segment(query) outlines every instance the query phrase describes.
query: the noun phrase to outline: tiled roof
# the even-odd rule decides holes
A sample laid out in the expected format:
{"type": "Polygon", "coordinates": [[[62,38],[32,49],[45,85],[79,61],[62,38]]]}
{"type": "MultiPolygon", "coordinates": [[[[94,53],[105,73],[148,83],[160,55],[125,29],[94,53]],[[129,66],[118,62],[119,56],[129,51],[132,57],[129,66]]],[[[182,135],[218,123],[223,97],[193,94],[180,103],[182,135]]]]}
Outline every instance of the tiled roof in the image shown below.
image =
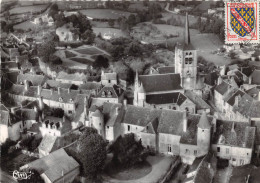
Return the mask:
{"type": "Polygon", "coordinates": [[[229,84],[225,83],[227,82],[222,82],[222,83],[216,86],[215,89],[216,91],[222,95],[224,95],[228,89],[229,88],[229,84]]]}
{"type": "Polygon", "coordinates": [[[248,94],[253,98],[257,100],[259,96],[260,88],[256,87],[254,87],[246,91],[247,95],[248,94]]]}
{"type": "Polygon", "coordinates": [[[204,113],[203,111],[203,113],[200,118],[199,122],[197,126],[202,129],[210,129],[211,128],[211,124],[209,122],[208,118],[205,111],[204,113]]]}
{"type": "Polygon", "coordinates": [[[256,183],[256,182],[260,182],[260,167],[257,167],[253,165],[249,164],[248,165],[240,166],[233,167],[231,176],[229,182],[230,183],[245,183],[245,177],[248,177],[249,174],[250,176],[249,182],[256,183]]]}
{"type": "Polygon", "coordinates": [[[173,66],[167,66],[163,67],[158,67],[157,69],[160,75],[161,74],[166,74],[171,73],[175,73],[175,67],[173,66]]]}
{"type": "Polygon", "coordinates": [[[180,85],[181,81],[180,80],[180,74],[157,74],[155,75],[143,75],[139,76],[139,79],[143,85],[146,92],[167,91],[174,90],[181,90],[182,88],[180,85]]]}
{"type": "Polygon", "coordinates": [[[102,113],[104,114],[104,119],[107,126],[113,126],[117,123],[120,123],[122,120],[124,113],[122,106],[122,104],[117,103],[113,103],[105,102],[103,105],[103,109],[102,113]],[[116,107],[118,111],[118,115],[116,115],[116,107]]]}
{"type": "Polygon", "coordinates": [[[214,86],[216,83],[218,79],[218,74],[215,70],[215,72],[212,72],[208,74],[205,76],[205,80],[204,83],[208,84],[206,85],[214,86]]]}
{"type": "Polygon", "coordinates": [[[109,98],[116,98],[120,96],[123,92],[124,91],[117,86],[118,85],[114,85],[112,86],[104,86],[99,92],[96,96],[96,98],[104,98],[102,95],[103,92],[105,92],[105,97],[106,95],[105,99],[110,91],[111,93],[111,97],[109,98]]]}
{"type": "Polygon", "coordinates": [[[141,126],[145,127],[148,123],[154,119],[159,117],[161,113],[161,110],[158,110],[149,108],[139,107],[140,106],[127,105],[123,121],[123,123],[137,125],[137,126],[141,126]]]}
{"type": "Polygon", "coordinates": [[[39,149],[46,152],[50,153],[51,152],[58,137],[57,136],[45,135],[42,140],[39,146],[39,149]]]}
{"type": "Polygon", "coordinates": [[[193,91],[189,90],[187,90],[186,92],[185,90],[185,95],[196,105],[196,109],[211,109],[211,107],[200,97],[195,93],[193,91]]]}
{"type": "Polygon", "coordinates": [[[4,125],[8,125],[8,126],[16,123],[20,121],[20,120],[19,116],[17,116],[13,114],[8,111],[4,110],[1,110],[1,115],[0,117],[1,121],[0,119],[0,124],[4,125]]]}
{"type": "Polygon", "coordinates": [[[165,104],[174,103],[178,103],[178,105],[180,105],[187,99],[182,93],[178,92],[175,92],[171,93],[156,94],[152,94],[146,95],[146,102],[150,104],[165,104]]]}
{"type": "MultiPolygon", "coordinates": [[[[187,131],[185,132],[183,132],[183,126],[183,122],[181,122],[182,125],[180,127],[180,132],[182,132],[182,133],[178,133],[182,135],[181,136],[180,143],[186,144],[190,144],[195,145],[197,144],[197,133],[199,122],[200,124],[201,115],[195,114],[188,114],[187,118],[188,120],[187,131]]],[[[212,121],[212,117],[207,117],[208,119],[208,121],[212,121]]],[[[183,121],[183,118],[182,119],[183,121]]]]}
{"type": "Polygon", "coordinates": [[[79,87],[80,90],[93,90],[100,89],[101,88],[101,84],[100,83],[92,82],[86,82],[85,84],[81,84],[79,87]]]}
{"type": "Polygon", "coordinates": [[[21,84],[19,83],[23,82],[22,83],[26,80],[31,82],[33,86],[37,86],[41,85],[39,86],[43,85],[47,78],[46,76],[40,75],[36,75],[27,73],[25,74],[19,74],[17,78],[17,83],[21,84]]]}
{"type": "Polygon", "coordinates": [[[36,170],[39,174],[45,174],[51,182],[55,182],[62,177],[62,171],[64,176],[76,168],[80,166],[77,161],[75,161],[72,157],[67,154],[63,148],[60,149],[55,151],[50,154],[49,155],[42,158],[36,160],[32,162],[28,163],[28,167],[29,167],[36,170]]]}
{"type": "Polygon", "coordinates": [[[243,91],[239,90],[237,90],[227,101],[228,104],[232,106],[234,105],[235,101],[235,97],[240,95],[242,97],[245,93],[243,91]]]}
{"type": "Polygon", "coordinates": [[[61,88],[68,89],[73,85],[70,83],[64,83],[54,80],[47,80],[46,83],[50,88],[56,88],[60,87],[61,88]]]}
{"type": "Polygon", "coordinates": [[[241,70],[241,72],[248,77],[252,74],[253,70],[249,67],[243,67],[239,69],[241,70]]]}
{"type": "Polygon", "coordinates": [[[154,120],[148,123],[142,132],[153,134],[156,134],[157,132],[158,127],[159,123],[159,122],[158,118],[155,118],[154,120]]]}
{"type": "Polygon", "coordinates": [[[258,69],[254,70],[250,77],[252,77],[252,84],[255,84],[260,85],[260,70],[256,70],[258,69]]]}
{"type": "Polygon", "coordinates": [[[84,73],[80,74],[68,74],[64,72],[59,72],[59,75],[58,73],[57,79],[63,80],[78,81],[87,81],[88,76],[83,74],[84,73]]]}
{"type": "Polygon", "coordinates": [[[184,112],[177,111],[171,110],[162,110],[162,112],[159,121],[158,132],[161,133],[177,135],[181,135],[183,131],[183,126],[184,112]]]}
{"type": "Polygon", "coordinates": [[[246,123],[229,121],[217,120],[216,127],[216,132],[213,137],[213,144],[221,144],[230,146],[243,147],[248,148],[252,148],[254,144],[255,132],[255,127],[251,127],[246,123]],[[231,129],[234,128],[233,130],[231,129]]]}

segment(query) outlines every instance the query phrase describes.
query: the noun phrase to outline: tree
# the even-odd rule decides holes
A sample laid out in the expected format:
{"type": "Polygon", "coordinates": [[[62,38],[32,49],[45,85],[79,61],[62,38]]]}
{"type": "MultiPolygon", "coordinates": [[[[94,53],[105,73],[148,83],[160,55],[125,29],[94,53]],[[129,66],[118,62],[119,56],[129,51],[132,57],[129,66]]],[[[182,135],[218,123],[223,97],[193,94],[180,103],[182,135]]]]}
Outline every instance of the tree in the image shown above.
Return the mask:
{"type": "Polygon", "coordinates": [[[108,68],[109,64],[108,59],[102,55],[98,55],[97,58],[96,57],[94,64],[93,62],[93,67],[96,68],[108,68]]]}
{"type": "Polygon", "coordinates": [[[232,49],[228,54],[228,56],[232,59],[234,59],[236,55],[236,54],[232,49]]]}
{"type": "Polygon", "coordinates": [[[108,23],[110,27],[114,27],[114,25],[115,21],[113,19],[109,19],[108,23]]]}
{"type": "Polygon", "coordinates": [[[109,152],[110,150],[113,154],[113,160],[115,163],[124,167],[129,167],[137,163],[137,162],[145,160],[145,158],[143,158],[144,147],[142,146],[141,139],[140,141],[136,141],[133,133],[118,137],[116,141],[109,147],[109,152]]]}
{"type": "Polygon", "coordinates": [[[53,116],[61,118],[64,116],[64,110],[61,108],[55,108],[53,111],[53,116]]]}
{"type": "Polygon", "coordinates": [[[131,14],[128,18],[127,22],[130,28],[132,28],[136,23],[136,16],[133,14],[131,14]]]}
{"type": "Polygon", "coordinates": [[[92,44],[94,41],[96,36],[95,33],[94,34],[92,30],[86,30],[81,36],[82,39],[86,41],[87,44],[92,44]]]}
{"type": "Polygon", "coordinates": [[[103,170],[105,163],[107,153],[106,152],[106,146],[107,144],[105,140],[98,134],[97,135],[97,130],[92,128],[87,128],[83,133],[79,139],[78,142],[78,155],[79,160],[82,165],[83,171],[84,176],[92,178],[96,178],[99,173],[103,170]]]}
{"type": "Polygon", "coordinates": [[[48,41],[47,41],[40,45],[38,50],[37,50],[39,54],[40,57],[42,58],[43,62],[48,63],[50,61],[50,57],[55,51],[55,42],[51,40],[50,40],[48,41]]]}

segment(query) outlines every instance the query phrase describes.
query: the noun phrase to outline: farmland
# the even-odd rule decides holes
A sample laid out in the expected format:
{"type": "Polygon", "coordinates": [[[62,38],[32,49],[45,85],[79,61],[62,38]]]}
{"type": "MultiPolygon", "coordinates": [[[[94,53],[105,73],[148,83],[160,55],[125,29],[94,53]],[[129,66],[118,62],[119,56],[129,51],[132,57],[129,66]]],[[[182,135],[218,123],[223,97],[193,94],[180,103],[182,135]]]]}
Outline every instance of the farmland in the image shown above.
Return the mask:
{"type": "Polygon", "coordinates": [[[20,7],[16,7],[10,10],[10,14],[20,14],[28,12],[33,12],[31,13],[39,12],[45,9],[48,5],[46,4],[44,5],[38,5],[32,6],[20,7]]]}
{"type": "Polygon", "coordinates": [[[96,19],[116,19],[122,16],[124,16],[128,17],[131,13],[118,10],[106,9],[90,9],[86,10],[80,10],[80,12],[89,17],[96,19]]]}

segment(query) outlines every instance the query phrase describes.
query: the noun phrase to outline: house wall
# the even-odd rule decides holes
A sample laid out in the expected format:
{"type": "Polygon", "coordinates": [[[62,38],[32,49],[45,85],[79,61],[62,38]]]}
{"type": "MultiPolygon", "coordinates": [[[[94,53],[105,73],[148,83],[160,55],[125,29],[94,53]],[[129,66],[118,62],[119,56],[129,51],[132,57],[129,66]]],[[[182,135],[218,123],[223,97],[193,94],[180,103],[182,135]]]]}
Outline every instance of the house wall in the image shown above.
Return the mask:
{"type": "Polygon", "coordinates": [[[212,144],[211,148],[215,153],[217,156],[221,158],[230,160],[230,163],[234,166],[239,166],[247,164],[250,164],[252,156],[253,149],[251,148],[235,147],[224,145],[216,144],[212,144]],[[218,152],[218,148],[219,146],[219,150],[218,152]]]}
{"type": "Polygon", "coordinates": [[[163,154],[174,155],[179,155],[180,153],[180,136],[169,134],[159,133],[159,152],[163,154]]]}
{"type": "Polygon", "coordinates": [[[224,112],[223,108],[224,104],[223,96],[215,90],[214,91],[214,103],[217,108],[222,112],[224,112]]]}
{"type": "Polygon", "coordinates": [[[193,114],[196,112],[195,108],[196,110],[196,105],[191,101],[188,99],[180,106],[180,110],[188,110],[188,112],[193,114]]]}
{"type": "Polygon", "coordinates": [[[142,143],[143,146],[151,148],[157,151],[158,149],[157,150],[157,145],[156,134],[147,133],[143,132],[140,132],[140,135],[142,143]]]}
{"type": "Polygon", "coordinates": [[[1,133],[0,138],[0,143],[4,143],[8,137],[8,129],[7,125],[0,124],[0,135],[1,133]]]}
{"type": "Polygon", "coordinates": [[[79,80],[81,81],[68,80],[57,78],[56,77],[56,81],[60,81],[62,83],[67,83],[71,84],[80,85],[85,83],[85,81],[79,80]]]}
{"type": "Polygon", "coordinates": [[[134,133],[136,134],[138,139],[140,139],[140,133],[144,128],[144,127],[136,125],[129,124],[123,123],[121,125],[121,135],[123,135],[129,133],[134,133]]]}
{"type": "Polygon", "coordinates": [[[198,155],[198,147],[196,145],[186,144],[180,144],[180,155],[182,159],[182,162],[189,164],[192,164],[194,160],[198,155]]]}
{"type": "Polygon", "coordinates": [[[106,86],[107,85],[117,85],[117,80],[116,79],[112,80],[108,80],[105,79],[101,80],[101,84],[106,86]]]}
{"type": "Polygon", "coordinates": [[[104,102],[117,103],[119,103],[119,98],[103,98],[99,97],[101,98],[97,98],[95,99],[101,101],[97,103],[99,103],[103,105],[104,102]]]}
{"type": "Polygon", "coordinates": [[[39,129],[41,133],[41,134],[44,138],[45,135],[60,136],[61,136],[61,131],[58,129],[53,129],[45,126],[45,124],[42,125],[44,126],[39,127],[39,129]]]}
{"type": "Polygon", "coordinates": [[[10,139],[14,141],[17,141],[20,137],[20,131],[23,130],[23,126],[21,121],[19,122],[18,122],[12,125],[13,126],[8,126],[8,134],[10,139]]]}

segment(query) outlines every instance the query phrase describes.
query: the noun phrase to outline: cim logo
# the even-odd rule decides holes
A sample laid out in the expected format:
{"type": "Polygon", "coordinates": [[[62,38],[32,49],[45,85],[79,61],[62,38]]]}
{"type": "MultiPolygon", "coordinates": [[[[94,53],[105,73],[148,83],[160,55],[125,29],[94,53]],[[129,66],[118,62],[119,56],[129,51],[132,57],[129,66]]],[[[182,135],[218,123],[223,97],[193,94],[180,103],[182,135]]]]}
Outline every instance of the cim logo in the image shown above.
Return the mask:
{"type": "Polygon", "coordinates": [[[13,178],[17,180],[30,179],[32,174],[33,174],[31,171],[27,172],[20,172],[16,170],[14,170],[13,173],[13,178]]]}

